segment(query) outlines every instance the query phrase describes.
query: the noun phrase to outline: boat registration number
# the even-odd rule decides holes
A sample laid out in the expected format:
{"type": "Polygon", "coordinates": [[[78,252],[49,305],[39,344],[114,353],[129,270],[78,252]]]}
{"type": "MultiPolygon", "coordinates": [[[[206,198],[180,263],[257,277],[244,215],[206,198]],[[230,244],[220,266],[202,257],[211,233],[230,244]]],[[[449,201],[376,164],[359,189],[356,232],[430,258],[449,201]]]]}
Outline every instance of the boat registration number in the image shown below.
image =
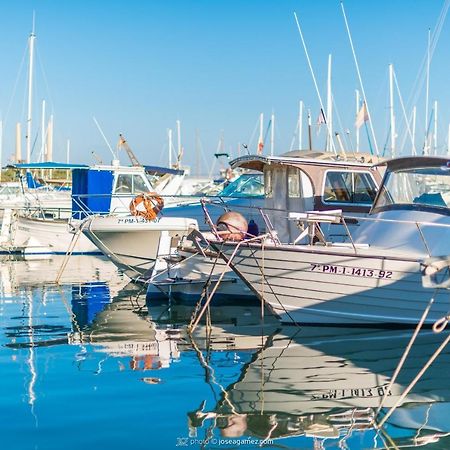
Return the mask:
{"type": "Polygon", "coordinates": [[[354,276],[371,278],[384,279],[388,279],[392,278],[393,272],[384,270],[374,269],[370,269],[354,267],[350,267],[334,265],[329,265],[315,264],[311,263],[310,271],[314,272],[318,272],[341,275],[354,276]]]}
{"type": "Polygon", "coordinates": [[[124,217],[122,218],[118,218],[117,221],[118,224],[125,224],[144,223],[154,223],[159,222],[159,218],[157,218],[153,220],[148,220],[142,217],[124,217]]]}

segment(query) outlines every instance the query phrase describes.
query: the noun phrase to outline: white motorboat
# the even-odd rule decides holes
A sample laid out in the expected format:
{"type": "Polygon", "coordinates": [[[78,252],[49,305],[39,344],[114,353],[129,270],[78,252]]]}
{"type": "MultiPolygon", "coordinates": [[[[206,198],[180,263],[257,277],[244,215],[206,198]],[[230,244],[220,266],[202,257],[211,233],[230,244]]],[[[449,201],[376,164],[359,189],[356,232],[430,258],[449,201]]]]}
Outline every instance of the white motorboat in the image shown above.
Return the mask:
{"type": "Polygon", "coordinates": [[[357,218],[358,224],[349,234],[348,242],[330,242],[317,233],[322,223],[346,225],[346,218],[340,214],[307,213],[293,214],[291,218],[306,228],[292,244],[281,243],[275,235],[262,237],[260,242],[223,242],[218,237],[213,244],[217,251],[220,247],[223,257],[254,292],[265,300],[284,322],[295,322],[303,324],[400,325],[411,326],[417,324],[430,300],[434,303],[425,320],[429,326],[448,314],[448,292],[445,288],[449,286],[450,224],[450,159],[435,157],[408,157],[387,161],[385,177],[368,218],[357,218]],[[297,243],[309,235],[313,237],[309,243],[297,243]]]}
{"type": "MultiPolygon", "coordinates": [[[[252,155],[239,158],[230,163],[231,167],[256,171],[264,177],[265,195],[257,209],[247,207],[243,204],[226,203],[227,209],[240,212],[249,222],[253,219],[253,227],[264,233],[267,224],[272,224],[276,229],[278,238],[283,242],[287,242],[298,234],[298,229],[287,219],[288,211],[306,211],[313,209],[322,211],[340,209],[356,216],[368,213],[381,180],[380,168],[372,169],[373,162],[378,161],[370,155],[362,154],[349,156],[307,151],[294,151],[281,156],[264,156],[252,155]],[[255,216],[264,208],[264,219],[261,215],[258,221],[255,216]]],[[[216,295],[248,297],[254,295],[248,285],[242,283],[233,271],[217,258],[217,253],[209,249],[193,255],[195,249],[188,240],[179,252],[181,261],[175,262],[168,261],[167,269],[154,274],[149,282],[148,293],[151,298],[161,291],[175,298],[199,297],[206,282],[210,283],[212,289],[223,272],[226,272],[216,290],[216,295]]],[[[326,237],[340,240],[344,239],[346,231],[342,224],[322,224],[322,229],[326,237]]],[[[224,211],[223,205],[213,204],[207,208],[211,220],[214,224],[224,211]]],[[[249,233],[258,234],[258,232],[248,229],[249,233]]],[[[252,188],[247,181],[248,189],[252,188]]],[[[198,208],[195,213],[198,218],[198,208]]]]}
{"type": "MultiPolygon", "coordinates": [[[[21,214],[14,214],[10,221],[4,224],[2,231],[3,245],[6,250],[34,254],[65,253],[71,248],[73,253],[96,254],[101,253],[97,246],[82,234],[75,235],[81,220],[90,215],[104,215],[112,213],[116,215],[130,215],[129,207],[132,200],[140,193],[156,192],[161,195],[172,194],[184,176],[183,171],[171,170],[166,174],[156,177],[155,173],[157,168],[141,166],[131,167],[114,164],[110,165],[86,166],[73,169],[72,174],[72,180],[71,219],[49,218],[40,214],[36,216],[25,216],[21,214]]],[[[164,169],[159,168],[159,174],[164,169]]]]}
{"type": "Polygon", "coordinates": [[[186,218],[162,217],[150,220],[137,216],[106,215],[106,216],[96,215],[88,218],[81,226],[84,234],[105,255],[128,276],[133,279],[139,278],[153,268],[157,258],[169,257],[176,249],[180,239],[198,226],[195,220],[186,218]]]}
{"type": "MultiPolygon", "coordinates": [[[[135,210],[131,212],[128,208],[131,201],[119,208],[110,208],[112,212],[107,215],[91,215],[80,225],[84,235],[94,244],[134,281],[140,279],[148,272],[147,277],[151,276],[155,261],[159,256],[159,262],[155,272],[165,271],[168,266],[164,261],[173,254],[180,240],[192,230],[201,227],[196,218],[200,218],[204,222],[203,209],[197,197],[194,202],[191,196],[189,203],[185,197],[169,196],[167,199],[164,195],[164,203],[169,205],[158,211],[158,218],[148,220],[138,215],[145,212],[135,210]]],[[[235,209],[241,205],[244,209],[254,205],[262,200],[262,192],[261,175],[245,174],[225,188],[226,197],[222,200],[226,203],[230,202],[235,209]]],[[[224,210],[217,208],[218,213],[224,210]]],[[[169,260],[169,267],[173,264],[169,260]]]]}

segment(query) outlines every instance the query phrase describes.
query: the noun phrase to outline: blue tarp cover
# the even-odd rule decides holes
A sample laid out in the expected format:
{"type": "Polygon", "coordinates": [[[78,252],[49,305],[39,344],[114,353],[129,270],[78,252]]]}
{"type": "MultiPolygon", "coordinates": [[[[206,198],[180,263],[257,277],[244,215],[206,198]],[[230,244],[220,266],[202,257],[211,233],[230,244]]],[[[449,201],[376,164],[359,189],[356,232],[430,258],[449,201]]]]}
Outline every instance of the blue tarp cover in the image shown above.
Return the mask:
{"type": "Polygon", "coordinates": [[[74,169],[72,175],[72,212],[74,216],[82,218],[87,216],[83,212],[106,214],[110,212],[111,199],[113,184],[113,171],[109,170],[98,170],[93,168],[88,170],[84,169],[74,169]]]}

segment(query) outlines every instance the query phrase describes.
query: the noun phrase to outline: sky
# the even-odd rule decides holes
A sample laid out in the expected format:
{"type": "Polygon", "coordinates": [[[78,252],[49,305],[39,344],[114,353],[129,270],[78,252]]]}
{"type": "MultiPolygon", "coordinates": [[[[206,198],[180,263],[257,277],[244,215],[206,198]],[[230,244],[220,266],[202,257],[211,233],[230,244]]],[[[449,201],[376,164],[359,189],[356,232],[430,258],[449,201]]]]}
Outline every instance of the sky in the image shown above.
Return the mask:
{"type": "MultiPolygon", "coordinates": [[[[25,137],[27,112],[28,40],[35,14],[35,57],[33,85],[32,162],[37,160],[41,147],[42,100],[46,105],[46,122],[52,114],[54,122],[54,160],[65,162],[70,141],[70,161],[76,163],[94,163],[93,151],[107,164],[113,157],[101,133],[115,152],[120,132],[143,164],[168,165],[167,129],[172,129],[176,146],[176,121],[180,121],[184,164],[190,166],[193,173],[207,174],[216,167],[214,153],[221,149],[234,157],[257,148],[259,114],[264,113],[264,134],[271,135],[267,130],[271,114],[275,115],[274,154],[281,154],[299,145],[295,136],[300,99],[305,104],[302,143],[307,148],[306,111],[311,111],[313,148],[324,150],[325,129],[316,125],[320,104],[294,17],[294,11],[298,17],[322,101],[326,102],[328,54],[332,56],[333,128],[340,133],[347,149],[355,146],[355,89],[361,89],[339,0],[65,0],[0,0],[0,50],[2,57],[0,81],[0,116],[3,126],[2,163],[6,163],[14,152],[16,123],[20,122],[25,137]]],[[[380,154],[389,154],[389,88],[388,65],[393,64],[405,110],[404,114],[398,93],[393,97],[397,128],[397,154],[411,153],[411,139],[405,139],[405,114],[410,120],[413,106],[417,106],[416,147],[422,149],[425,134],[426,84],[416,82],[424,68],[429,30],[432,36],[447,2],[440,0],[345,0],[344,5],[380,154]]],[[[450,25],[446,18],[436,41],[430,64],[428,121],[436,99],[438,103],[437,153],[446,152],[450,116],[450,92],[448,88],[450,25]]],[[[366,127],[361,127],[361,150],[374,150],[373,136],[369,145],[366,127]]],[[[129,163],[123,150],[119,156],[122,163],[129,163]]],[[[270,152],[269,138],[263,152],[270,152]]]]}

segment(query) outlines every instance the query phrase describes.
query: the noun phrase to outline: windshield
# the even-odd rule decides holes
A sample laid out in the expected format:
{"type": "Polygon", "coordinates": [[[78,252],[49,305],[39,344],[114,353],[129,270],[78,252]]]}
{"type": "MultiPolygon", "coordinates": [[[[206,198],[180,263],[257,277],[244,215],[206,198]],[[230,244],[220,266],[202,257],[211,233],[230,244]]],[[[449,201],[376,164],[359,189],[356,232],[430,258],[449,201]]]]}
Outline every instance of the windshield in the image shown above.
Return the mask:
{"type": "Polygon", "coordinates": [[[244,174],[239,177],[226,186],[218,195],[226,197],[236,197],[263,196],[264,194],[263,174],[244,174]]]}
{"type": "Polygon", "coordinates": [[[418,168],[387,173],[384,184],[374,208],[383,208],[393,205],[411,205],[447,208],[450,206],[450,170],[446,167],[430,167],[426,168],[418,168]]]}

